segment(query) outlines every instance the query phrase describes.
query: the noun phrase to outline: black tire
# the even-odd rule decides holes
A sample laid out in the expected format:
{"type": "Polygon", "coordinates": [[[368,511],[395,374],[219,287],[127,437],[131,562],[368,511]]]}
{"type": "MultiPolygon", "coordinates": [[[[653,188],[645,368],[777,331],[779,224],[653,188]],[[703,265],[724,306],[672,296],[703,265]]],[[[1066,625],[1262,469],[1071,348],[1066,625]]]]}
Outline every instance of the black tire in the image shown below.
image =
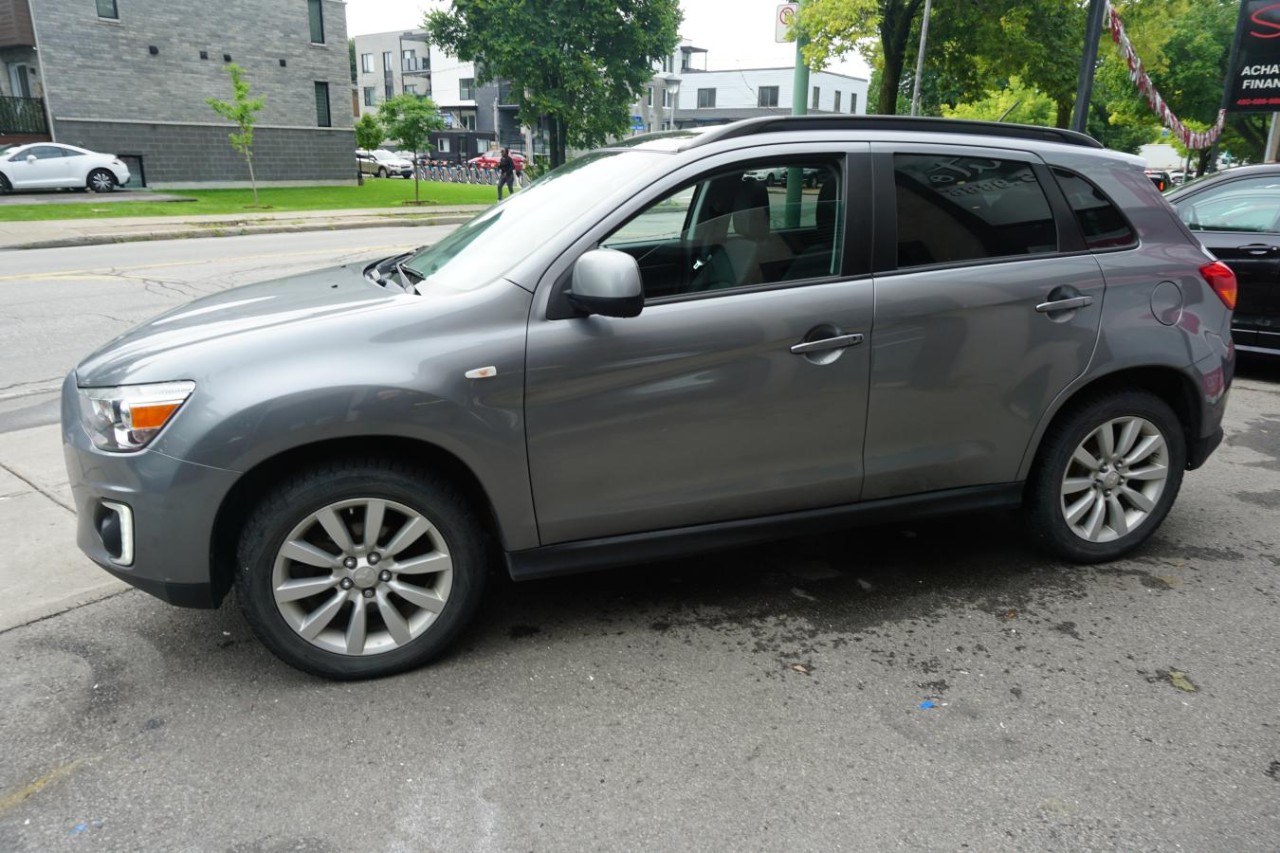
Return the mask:
{"type": "MultiPolygon", "coordinates": [[[[478,516],[461,491],[442,478],[407,464],[377,458],[340,460],[305,470],[275,488],[253,510],[242,532],[238,550],[237,599],[253,631],[270,650],[288,664],[314,675],[340,680],[381,677],[419,667],[441,654],[471,619],[481,599],[488,570],[488,546],[478,516]],[[328,650],[304,638],[289,624],[275,600],[273,577],[278,552],[292,532],[313,514],[340,501],[366,499],[396,502],[423,516],[435,529],[429,538],[441,537],[452,564],[451,583],[442,608],[419,635],[386,651],[356,656],[328,650]]],[[[356,601],[350,596],[328,624],[336,627],[341,616],[349,627],[356,601]]],[[[343,594],[336,586],[316,596],[360,594],[358,586],[343,594]]],[[[367,617],[371,625],[382,618],[372,609],[367,617]]],[[[389,514],[384,539],[393,535],[389,514]]],[[[389,554],[383,566],[395,561],[389,554]]],[[[335,578],[342,569],[333,568],[335,578]]]]}
{"type": "Polygon", "coordinates": [[[766,184],[769,188],[777,185],[778,181],[775,175],[771,172],[766,175],[766,184]]]}
{"type": "MultiPolygon", "coordinates": [[[[1052,557],[1085,564],[1111,561],[1134,550],[1156,531],[1168,513],[1179,491],[1186,463],[1186,433],[1170,406],[1157,396],[1143,391],[1117,391],[1087,399],[1059,418],[1046,433],[1025,492],[1024,509],[1026,531],[1033,544],[1052,557]],[[1149,510],[1142,510],[1126,496],[1135,489],[1147,489],[1149,480],[1138,477],[1132,467],[1119,468],[1105,462],[1096,473],[1072,458],[1078,448],[1096,449],[1094,433],[1108,423],[1131,421],[1139,418],[1164,440],[1164,449],[1134,463],[1166,466],[1162,487],[1149,510]],[[1100,507],[1102,536],[1114,536],[1106,541],[1092,541],[1074,530],[1067,518],[1069,506],[1093,506],[1086,501],[1093,501],[1100,507]],[[1128,519],[1121,534],[1113,521],[1111,495],[1116,495],[1116,513],[1124,518],[1126,511],[1146,513],[1130,528],[1128,519]],[[1091,484],[1066,494],[1069,473],[1077,480],[1092,480],[1091,484]]],[[[1114,437],[1122,427],[1118,424],[1110,431],[1114,437]]],[[[1096,460],[1105,455],[1096,451],[1096,460]]]]}
{"type": "Polygon", "coordinates": [[[388,178],[389,174],[388,170],[384,168],[379,168],[377,175],[381,178],[388,178]]]}
{"type": "Polygon", "coordinates": [[[89,190],[98,193],[104,193],[114,191],[117,185],[115,176],[107,169],[95,169],[87,175],[86,185],[89,190]]]}
{"type": "Polygon", "coordinates": [[[4,175],[0,174],[0,195],[6,195],[12,191],[12,187],[9,181],[4,175]]]}

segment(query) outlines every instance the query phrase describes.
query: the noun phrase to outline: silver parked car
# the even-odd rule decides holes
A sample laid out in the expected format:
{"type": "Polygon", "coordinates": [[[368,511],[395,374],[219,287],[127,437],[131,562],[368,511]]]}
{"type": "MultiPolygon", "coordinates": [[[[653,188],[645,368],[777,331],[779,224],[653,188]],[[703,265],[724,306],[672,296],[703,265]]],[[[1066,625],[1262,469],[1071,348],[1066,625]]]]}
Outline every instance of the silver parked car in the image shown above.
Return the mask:
{"type": "Polygon", "coordinates": [[[410,159],[404,157],[382,149],[372,151],[360,150],[355,151],[358,167],[363,174],[369,174],[384,178],[396,175],[407,179],[413,177],[413,165],[410,159]]]}
{"type": "Polygon", "coordinates": [[[1086,563],[1113,559],[1141,545],[1166,517],[1187,471],[1199,467],[1217,446],[1235,358],[1229,337],[1235,278],[1184,228],[1134,159],[1067,131],[984,123],[863,117],[756,119],[711,129],[654,134],[574,160],[420,252],[229,290],[166,313],[85,358],[63,386],[63,432],[83,551],[106,570],[176,605],[215,608],[232,586],[256,634],[281,658],[308,672],[345,679],[387,674],[422,664],[443,650],[475,612],[493,553],[516,579],[538,578],[852,524],[980,509],[1022,507],[1029,537],[1055,558],[1086,563]],[[820,189],[791,203],[748,174],[775,167],[814,170],[820,189]]]}
{"type": "Polygon", "coordinates": [[[63,143],[41,142],[37,143],[0,147],[0,194],[16,190],[69,188],[90,190],[96,192],[109,192],[128,183],[131,177],[128,167],[113,154],[103,154],[63,143]]]}

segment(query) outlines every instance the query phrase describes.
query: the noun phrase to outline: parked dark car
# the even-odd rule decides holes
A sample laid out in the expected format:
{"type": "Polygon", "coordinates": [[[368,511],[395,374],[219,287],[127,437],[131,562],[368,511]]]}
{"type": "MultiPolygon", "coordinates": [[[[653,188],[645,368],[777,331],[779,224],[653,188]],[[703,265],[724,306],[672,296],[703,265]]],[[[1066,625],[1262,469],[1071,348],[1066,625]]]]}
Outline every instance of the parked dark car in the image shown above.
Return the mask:
{"type": "Polygon", "coordinates": [[[269,649],[299,669],[341,679],[389,675],[440,655],[476,611],[495,555],[517,581],[681,556],[831,528],[976,510],[1019,509],[1027,537],[1055,559],[1092,564],[1126,555],[1152,535],[1172,507],[1186,471],[1197,469],[1218,446],[1235,363],[1229,340],[1236,279],[1177,221],[1136,160],[1071,131],[979,122],[851,116],[771,117],[642,137],[577,158],[424,249],[229,290],[177,308],[116,338],[82,361],[62,386],[62,432],[81,549],[111,573],[173,604],[215,608],[233,586],[250,625],[269,649]],[[813,170],[818,192],[775,193],[751,174],[772,168],[813,170]]]}
{"type": "Polygon", "coordinates": [[[1181,219],[1209,250],[1235,272],[1238,284],[1238,298],[1232,325],[1232,336],[1237,348],[1243,351],[1280,355],[1280,165],[1271,164],[1235,168],[1182,186],[1167,195],[1181,219]]]}

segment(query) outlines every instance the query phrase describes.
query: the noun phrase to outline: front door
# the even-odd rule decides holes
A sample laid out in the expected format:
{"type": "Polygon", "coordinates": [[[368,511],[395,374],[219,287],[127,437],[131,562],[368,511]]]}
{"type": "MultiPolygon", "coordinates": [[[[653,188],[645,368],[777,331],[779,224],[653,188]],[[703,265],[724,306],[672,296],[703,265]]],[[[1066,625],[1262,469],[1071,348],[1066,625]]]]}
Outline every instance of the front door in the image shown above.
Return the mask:
{"type": "Polygon", "coordinates": [[[844,155],[834,154],[781,164],[818,170],[821,180],[788,202],[786,187],[769,188],[744,165],[703,175],[655,201],[598,244],[637,257],[647,301],[639,317],[581,316],[533,319],[528,337],[526,415],[531,480],[542,545],[851,503],[859,498],[872,310],[872,284],[865,269],[854,275],[844,251],[846,175],[844,155]]]}
{"type": "Polygon", "coordinates": [[[10,165],[14,179],[13,184],[16,189],[63,187],[67,183],[71,160],[63,156],[63,149],[50,145],[37,145],[25,149],[11,159],[10,165]]]}

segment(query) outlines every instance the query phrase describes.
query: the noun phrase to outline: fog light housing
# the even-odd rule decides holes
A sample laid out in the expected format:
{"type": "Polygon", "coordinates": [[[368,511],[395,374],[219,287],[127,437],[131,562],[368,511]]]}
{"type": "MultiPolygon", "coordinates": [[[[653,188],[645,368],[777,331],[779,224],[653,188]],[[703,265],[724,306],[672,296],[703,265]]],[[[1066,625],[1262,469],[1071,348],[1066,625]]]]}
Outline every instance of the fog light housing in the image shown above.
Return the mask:
{"type": "Polygon", "coordinates": [[[134,528],[131,508],[123,503],[105,500],[100,502],[95,517],[95,526],[101,542],[112,562],[117,565],[124,567],[130,566],[134,559],[134,528]]]}

